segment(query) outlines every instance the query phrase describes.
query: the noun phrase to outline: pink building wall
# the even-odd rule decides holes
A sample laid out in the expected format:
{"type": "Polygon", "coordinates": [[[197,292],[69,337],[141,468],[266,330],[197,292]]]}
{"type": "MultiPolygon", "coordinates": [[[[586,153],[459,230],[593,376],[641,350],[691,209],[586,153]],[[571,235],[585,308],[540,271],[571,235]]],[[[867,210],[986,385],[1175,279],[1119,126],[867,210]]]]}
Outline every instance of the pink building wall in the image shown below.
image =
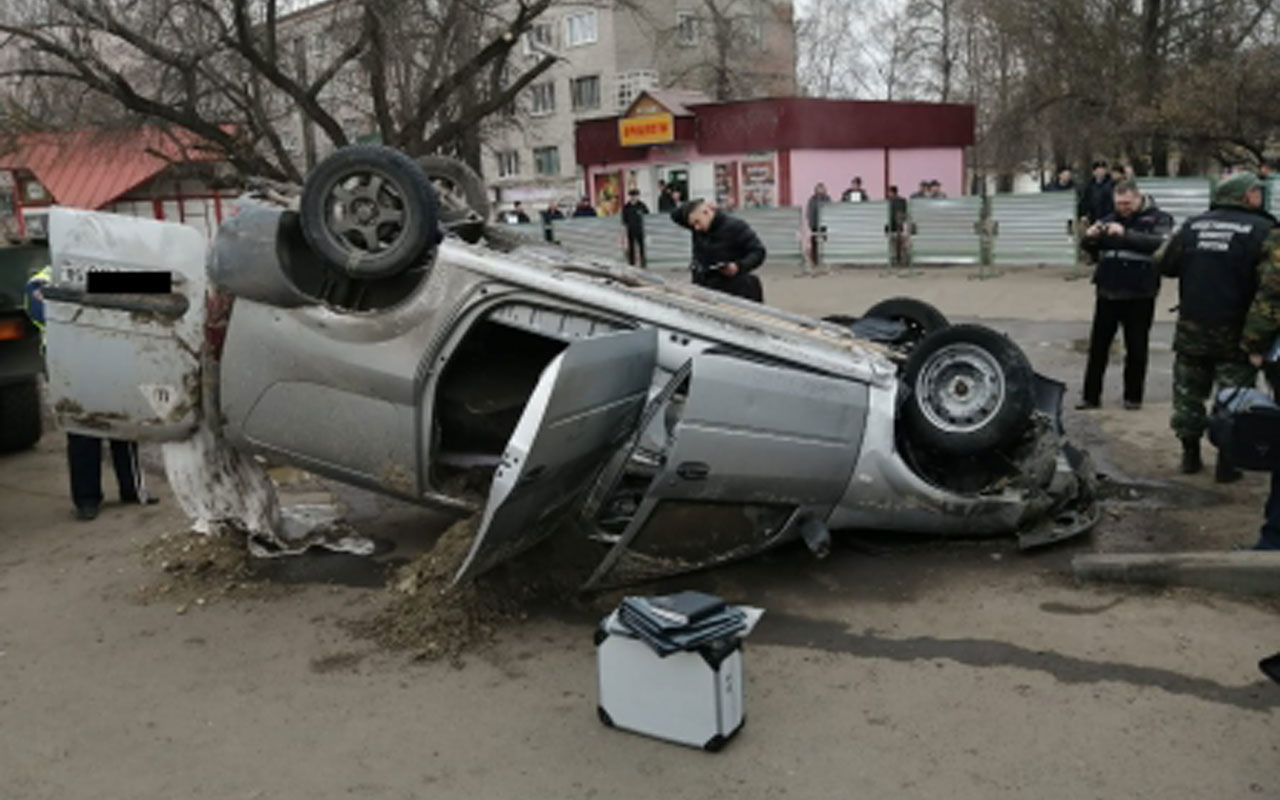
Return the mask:
{"type": "Polygon", "coordinates": [[[964,161],[963,150],[958,148],[921,148],[917,149],[890,149],[889,154],[891,183],[897,185],[902,196],[909,196],[917,190],[920,180],[940,180],[942,192],[951,198],[964,195],[964,161]]]}
{"type": "Polygon", "coordinates": [[[872,200],[883,199],[885,190],[884,173],[885,156],[883,148],[847,150],[798,149],[791,151],[791,199],[793,205],[803,205],[812,194],[816,183],[823,182],[832,198],[837,200],[855,176],[861,177],[864,189],[872,200]]]}

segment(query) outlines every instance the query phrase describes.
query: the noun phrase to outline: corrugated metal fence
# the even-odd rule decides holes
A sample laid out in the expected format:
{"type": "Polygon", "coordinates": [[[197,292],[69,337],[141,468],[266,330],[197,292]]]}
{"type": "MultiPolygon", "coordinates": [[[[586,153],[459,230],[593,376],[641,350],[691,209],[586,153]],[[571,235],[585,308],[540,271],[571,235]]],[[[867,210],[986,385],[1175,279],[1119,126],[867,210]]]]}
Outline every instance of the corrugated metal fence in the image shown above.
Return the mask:
{"type": "MultiPolygon", "coordinates": [[[[1072,265],[1077,257],[1074,223],[1076,197],[1070,193],[1001,194],[990,197],[985,215],[982,198],[971,196],[943,199],[912,199],[908,204],[911,261],[918,264],[979,264],[984,257],[984,244],[989,245],[991,262],[998,265],[1072,265]]],[[[821,253],[824,264],[884,264],[888,261],[887,201],[862,203],[831,203],[822,207],[820,222],[828,231],[821,253]]],[[[769,253],[765,268],[789,266],[802,259],[804,236],[802,208],[750,209],[737,214],[758,232],[769,253]]],[[[569,249],[598,258],[625,260],[625,243],[619,218],[560,219],[553,224],[556,238],[569,249]]],[[[1208,209],[1213,185],[1208,178],[1139,178],[1137,184],[1179,223],[1208,209]]],[[[674,224],[665,214],[652,214],[646,218],[646,245],[650,267],[685,267],[690,259],[690,232],[674,224]]],[[[1280,208],[1280,180],[1272,178],[1269,205],[1280,208]]]]}
{"type": "Polygon", "coordinates": [[[1077,257],[1074,223],[1076,199],[1072,192],[1046,192],[1038,194],[1012,195],[997,195],[991,198],[991,218],[995,222],[993,244],[993,262],[998,265],[1071,265],[1076,263],[1077,257]]]}

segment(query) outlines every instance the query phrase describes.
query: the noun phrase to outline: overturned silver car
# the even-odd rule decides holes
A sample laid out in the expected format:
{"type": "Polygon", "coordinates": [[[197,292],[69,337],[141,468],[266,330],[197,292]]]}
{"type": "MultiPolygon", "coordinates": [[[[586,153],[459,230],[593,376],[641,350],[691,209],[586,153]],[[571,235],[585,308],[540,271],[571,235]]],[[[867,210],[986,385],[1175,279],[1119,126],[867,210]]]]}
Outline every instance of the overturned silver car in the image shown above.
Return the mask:
{"type": "Polygon", "coordinates": [[[483,186],[460,165],[435,158],[421,164],[384,147],[342,149],[315,168],[295,205],[248,197],[208,247],[196,231],[160,222],[57,208],[50,218],[55,281],[46,292],[50,385],[56,416],[67,430],[164,442],[169,482],[199,530],[232,524],[265,542],[280,538],[281,519],[261,463],[279,462],[427,506],[482,516],[458,581],[471,578],[561,529],[602,543],[602,559],[587,586],[614,584],[718,564],[800,538],[822,554],[832,531],[851,529],[949,535],[1017,534],[1028,547],[1082,533],[1095,524],[1094,476],[1087,455],[1065,441],[1059,417],[1063,386],[1036,375],[1014,342],[980,325],[950,325],[935,309],[909,300],[888,301],[858,319],[815,320],[662,279],[649,272],[583,258],[487,224],[483,186]],[[130,277],[155,272],[169,276],[156,291],[127,291],[130,277]],[[93,273],[123,272],[119,280],[96,282],[117,291],[94,291],[93,273]]]}

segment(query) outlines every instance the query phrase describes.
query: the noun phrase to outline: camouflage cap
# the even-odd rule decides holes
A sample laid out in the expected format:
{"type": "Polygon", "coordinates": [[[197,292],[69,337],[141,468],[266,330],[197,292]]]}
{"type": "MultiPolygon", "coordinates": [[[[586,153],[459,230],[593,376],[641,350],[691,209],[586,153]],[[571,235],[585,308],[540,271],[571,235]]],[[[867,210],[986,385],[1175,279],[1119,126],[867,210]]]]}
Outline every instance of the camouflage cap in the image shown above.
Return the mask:
{"type": "Polygon", "coordinates": [[[1252,189],[1264,187],[1264,183],[1257,175],[1251,172],[1242,172],[1234,174],[1217,184],[1214,191],[1213,202],[1230,203],[1243,203],[1246,193],[1252,189]]]}

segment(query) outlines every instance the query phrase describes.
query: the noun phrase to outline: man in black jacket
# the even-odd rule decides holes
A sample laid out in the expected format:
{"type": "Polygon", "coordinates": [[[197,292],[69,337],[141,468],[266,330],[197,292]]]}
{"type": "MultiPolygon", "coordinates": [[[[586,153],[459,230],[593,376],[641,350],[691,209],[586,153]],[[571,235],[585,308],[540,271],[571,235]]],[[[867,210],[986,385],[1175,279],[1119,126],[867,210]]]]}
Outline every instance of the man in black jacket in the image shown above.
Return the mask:
{"type": "Polygon", "coordinates": [[[1173,230],[1173,218],[1149,201],[1132,182],[1123,181],[1114,188],[1114,211],[1093,224],[1084,234],[1083,248],[1098,259],[1093,281],[1096,285],[1096,301],[1080,409],[1098,408],[1101,401],[1103,379],[1111,345],[1119,326],[1123,326],[1125,343],[1124,404],[1126,409],[1139,409],[1143,400],[1149,337],[1159,285],[1159,276],[1152,257],[1173,230]]]}
{"type": "Polygon", "coordinates": [[[1100,160],[1093,163],[1093,178],[1083,187],[1078,205],[1078,216],[1090,224],[1098,222],[1113,212],[1114,183],[1108,171],[1107,162],[1100,160]]]}
{"type": "Polygon", "coordinates": [[[718,210],[713,202],[696,198],[680,205],[670,214],[674,222],[692,231],[692,259],[693,283],[702,286],[759,302],[763,302],[763,291],[758,277],[752,274],[765,260],[766,250],[753,229],[744,221],[718,210]]]}
{"type": "Polygon", "coordinates": [[[632,188],[628,193],[628,200],[623,207],[621,215],[626,234],[627,258],[630,265],[645,268],[647,264],[645,252],[644,231],[644,216],[649,213],[649,208],[640,198],[640,190],[632,188]]]}
{"type": "MultiPolygon", "coordinates": [[[[1179,311],[1173,346],[1175,353],[1172,427],[1183,445],[1182,472],[1190,474],[1201,470],[1200,440],[1207,425],[1205,405],[1215,382],[1220,386],[1255,386],[1256,370],[1241,347],[1243,327],[1259,285],[1259,271],[1271,259],[1268,237],[1277,220],[1262,209],[1262,183],[1253,173],[1243,172],[1224,180],[1216,186],[1210,210],[1187,220],[1155,259],[1163,275],[1179,277],[1179,311]]],[[[1241,476],[1220,453],[1214,478],[1225,483],[1241,476]]]]}

